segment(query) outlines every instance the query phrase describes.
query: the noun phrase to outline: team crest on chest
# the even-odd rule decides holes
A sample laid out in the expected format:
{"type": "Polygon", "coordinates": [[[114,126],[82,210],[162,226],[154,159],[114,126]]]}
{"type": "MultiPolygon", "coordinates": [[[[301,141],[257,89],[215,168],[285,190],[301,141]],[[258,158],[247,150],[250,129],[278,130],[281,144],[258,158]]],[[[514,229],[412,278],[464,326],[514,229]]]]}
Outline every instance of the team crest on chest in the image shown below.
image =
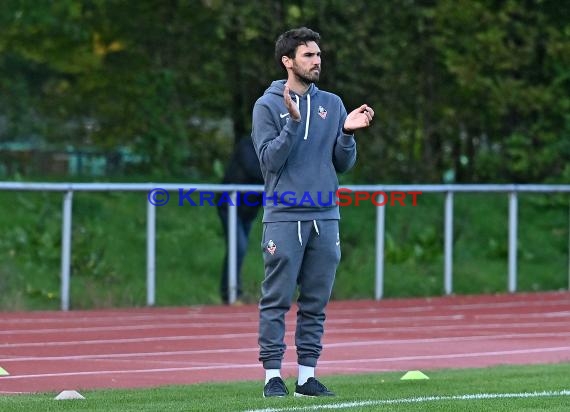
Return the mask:
{"type": "Polygon", "coordinates": [[[318,115],[323,119],[325,119],[327,115],[327,111],[323,106],[319,106],[318,109],[318,115]]]}

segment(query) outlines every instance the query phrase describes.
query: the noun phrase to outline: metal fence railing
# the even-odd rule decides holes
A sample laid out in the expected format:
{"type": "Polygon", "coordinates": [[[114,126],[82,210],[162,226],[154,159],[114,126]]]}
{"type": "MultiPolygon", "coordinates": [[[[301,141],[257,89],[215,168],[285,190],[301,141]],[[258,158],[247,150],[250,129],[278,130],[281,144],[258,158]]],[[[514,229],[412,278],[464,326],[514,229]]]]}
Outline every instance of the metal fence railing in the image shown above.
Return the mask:
{"type": "MultiPolygon", "coordinates": [[[[373,198],[399,192],[441,193],[445,195],[444,210],[444,267],[443,280],[445,294],[451,294],[453,290],[453,209],[454,193],[504,193],[508,195],[508,292],[517,292],[517,242],[518,220],[518,193],[570,193],[570,185],[499,184],[465,185],[451,184],[449,185],[348,185],[342,187],[357,193],[370,193],[373,198]]],[[[0,182],[0,191],[28,191],[59,192],[63,193],[61,264],[61,310],[66,311],[70,309],[70,268],[72,248],[72,222],[73,196],[75,192],[145,192],[149,194],[157,189],[163,190],[162,196],[191,190],[195,193],[206,192],[228,192],[233,204],[237,204],[237,192],[261,192],[264,188],[259,185],[213,184],[190,184],[120,183],[43,183],[21,182],[0,182]]],[[[156,207],[147,197],[146,275],[147,297],[147,306],[155,305],[156,272],[155,267],[156,237],[156,207]]],[[[386,207],[378,206],[375,233],[375,299],[379,300],[383,297],[384,275],[384,247],[386,207]]],[[[237,295],[237,285],[236,224],[237,212],[235,207],[229,207],[228,270],[229,302],[235,302],[237,295]]],[[[570,287],[570,233],[569,236],[568,282],[570,287]]]]}

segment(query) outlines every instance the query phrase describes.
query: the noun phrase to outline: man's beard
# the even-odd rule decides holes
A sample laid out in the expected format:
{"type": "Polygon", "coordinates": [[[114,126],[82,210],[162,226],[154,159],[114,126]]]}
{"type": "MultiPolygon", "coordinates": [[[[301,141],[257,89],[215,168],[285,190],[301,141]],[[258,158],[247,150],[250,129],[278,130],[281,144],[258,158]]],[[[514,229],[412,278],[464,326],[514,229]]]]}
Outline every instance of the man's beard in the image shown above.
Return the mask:
{"type": "Polygon", "coordinates": [[[298,81],[299,81],[307,85],[318,81],[320,76],[320,68],[318,72],[311,71],[313,70],[307,71],[301,71],[295,64],[293,67],[293,72],[298,81]]]}

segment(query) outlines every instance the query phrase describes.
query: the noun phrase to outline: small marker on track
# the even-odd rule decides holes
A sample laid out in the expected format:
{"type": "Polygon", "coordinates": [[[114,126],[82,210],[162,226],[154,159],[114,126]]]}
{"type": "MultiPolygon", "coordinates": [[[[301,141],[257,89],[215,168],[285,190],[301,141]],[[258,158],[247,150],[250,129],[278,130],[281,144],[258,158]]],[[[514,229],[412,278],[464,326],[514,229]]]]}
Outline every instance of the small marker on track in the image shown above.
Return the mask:
{"type": "Polygon", "coordinates": [[[10,375],[4,368],[0,367],[0,376],[6,376],[10,375]]]}

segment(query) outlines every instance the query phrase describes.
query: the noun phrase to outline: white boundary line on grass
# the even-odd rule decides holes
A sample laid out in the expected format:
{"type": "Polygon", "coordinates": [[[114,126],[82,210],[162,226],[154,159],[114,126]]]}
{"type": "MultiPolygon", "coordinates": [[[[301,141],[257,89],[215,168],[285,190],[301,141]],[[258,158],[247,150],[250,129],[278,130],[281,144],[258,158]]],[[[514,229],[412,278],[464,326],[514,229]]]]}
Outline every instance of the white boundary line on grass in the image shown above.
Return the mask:
{"type": "Polygon", "coordinates": [[[282,412],[305,411],[331,409],[329,410],[374,406],[401,404],[422,403],[426,402],[443,401],[483,400],[490,399],[521,398],[533,398],[563,396],[570,396],[570,390],[560,390],[558,391],[524,392],[518,393],[490,393],[470,394],[446,396],[428,396],[409,398],[361,401],[337,403],[332,403],[316,405],[280,408],[270,408],[250,410],[244,412],[282,412]]]}

